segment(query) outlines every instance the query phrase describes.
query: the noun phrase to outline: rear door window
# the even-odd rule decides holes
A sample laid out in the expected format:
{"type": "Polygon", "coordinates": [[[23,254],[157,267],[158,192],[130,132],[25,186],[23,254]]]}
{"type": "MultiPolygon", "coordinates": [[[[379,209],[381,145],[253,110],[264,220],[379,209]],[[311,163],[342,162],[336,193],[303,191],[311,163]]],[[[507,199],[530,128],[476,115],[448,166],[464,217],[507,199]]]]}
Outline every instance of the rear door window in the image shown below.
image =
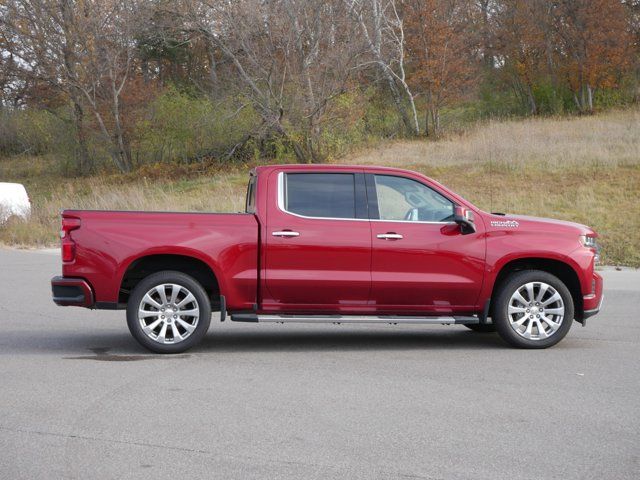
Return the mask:
{"type": "Polygon", "coordinates": [[[355,175],[351,173],[289,173],[284,175],[284,208],[287,212],[307,217],[326,218],[336,218],[345,219],[356,218],[356,188],[355,175]]]}

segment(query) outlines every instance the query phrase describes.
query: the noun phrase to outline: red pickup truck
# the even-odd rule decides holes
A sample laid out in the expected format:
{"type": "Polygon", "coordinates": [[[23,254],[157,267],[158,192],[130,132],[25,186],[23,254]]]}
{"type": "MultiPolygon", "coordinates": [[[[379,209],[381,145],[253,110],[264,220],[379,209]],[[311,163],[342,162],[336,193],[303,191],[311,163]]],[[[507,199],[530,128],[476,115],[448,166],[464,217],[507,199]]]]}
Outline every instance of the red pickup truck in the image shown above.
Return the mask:
{"type": "Polygon", "coordinates": [[[600,310],[603,280],[594,270],[598,257],[597,235],[591,228],[570,222],[484,212],[435,181],[415,172],[383,167],[286,165],[256,167],[250,174],[244,214],[133,212],[66,210],[62,214],[62,275],[52,279],[53,300],[57,305],[126,310],[128,326],[134,337],[145,347],[159,353],[179,353],[198,343],[208,331],[212,311],[220,311],[220,321],[269,322],[428,324],[463,324],[476,332],[497,331],[506,342],[519,348],[546,348],[565,337],[574,319],[581,323],[600,310]]]}

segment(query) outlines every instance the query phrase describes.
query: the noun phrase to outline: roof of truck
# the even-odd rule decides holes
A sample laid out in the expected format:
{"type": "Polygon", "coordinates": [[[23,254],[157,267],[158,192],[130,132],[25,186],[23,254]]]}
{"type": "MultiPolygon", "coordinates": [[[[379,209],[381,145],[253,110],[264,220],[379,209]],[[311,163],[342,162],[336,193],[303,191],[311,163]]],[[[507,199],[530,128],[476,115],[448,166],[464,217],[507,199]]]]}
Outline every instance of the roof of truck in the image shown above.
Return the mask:
{"type": "Polygon", "coordinates": [[[415,173],[408,170],[390,167],[386,167],[373,165],[366,165],[322,164],[281,164],[277,165],[267,165],[259,166],[255,169],[257,173],[268,173],[274,170],[299,170],[322,171],[333,171],[340,170],[355,171],[359,170],[374,171],[403,172],[415,173]]]}

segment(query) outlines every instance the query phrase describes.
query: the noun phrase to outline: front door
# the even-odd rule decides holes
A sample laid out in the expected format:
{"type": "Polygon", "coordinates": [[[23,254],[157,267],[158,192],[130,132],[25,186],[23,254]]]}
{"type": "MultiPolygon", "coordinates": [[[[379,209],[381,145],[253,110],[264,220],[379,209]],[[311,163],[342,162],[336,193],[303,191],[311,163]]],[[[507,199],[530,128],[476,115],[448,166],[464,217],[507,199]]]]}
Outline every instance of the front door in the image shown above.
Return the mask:
{"type": "Polygon", "coordinates": [[[367,217],[366,190],[363,170],[344,170],[310,173],[290,169],[283,172],[275,172],[269,180],[269,198],[274,198],[273,192],[277,192],[277,202],[269,202],[265,243],[265,290],[263,300],[264,310],[335,311],[346,312],[360,310],[366,307],[371,285],[371,240],[370,223],[367,217]]]}
{"type": "Polygon", "coordinates": [[[454,203],[436,190],[415,179],[393,175],[367,174],[367,182],[372,220],[372,284],[371,301],[378,312],[391,311],[450,313],[469,311],[475,307],[482,285],[485,254],[485,243],[482,225],[478,225],[476,233],[462,234],[459,227],[453,221],[454,203]]]}

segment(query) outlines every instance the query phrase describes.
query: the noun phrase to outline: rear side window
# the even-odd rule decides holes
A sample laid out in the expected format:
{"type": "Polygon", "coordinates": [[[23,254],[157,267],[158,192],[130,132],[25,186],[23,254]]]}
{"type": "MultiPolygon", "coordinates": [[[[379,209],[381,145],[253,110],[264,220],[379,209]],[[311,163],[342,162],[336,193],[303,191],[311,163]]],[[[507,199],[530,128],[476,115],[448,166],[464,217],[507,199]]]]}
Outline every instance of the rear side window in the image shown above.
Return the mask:
{"type": "Polygon", "coordinates": [[[255,175],[251,175],[247,190],[245,212],[251,214],[255,213],[256,194],[256,190],[257,176],[255,175]]]}
{"type": "Polygon", "coordinates": [[[291,213],[309,217],[332,218],[356,218],[356,205],[355,178],[354,174],[346,173],[292,173],[284,175],[284,209],[291,213]]]}

